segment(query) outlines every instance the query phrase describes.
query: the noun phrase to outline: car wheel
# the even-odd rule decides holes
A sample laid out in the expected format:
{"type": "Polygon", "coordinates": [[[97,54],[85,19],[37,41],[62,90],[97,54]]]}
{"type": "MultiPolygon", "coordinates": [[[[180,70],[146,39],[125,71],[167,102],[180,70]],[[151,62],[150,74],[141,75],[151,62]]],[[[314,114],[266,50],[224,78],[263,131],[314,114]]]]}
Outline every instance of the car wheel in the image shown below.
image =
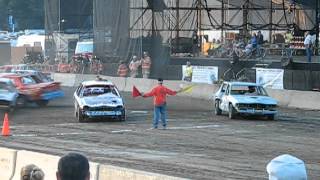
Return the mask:
{"type": "Polygon", "coordinates": [[[6,110],[8,113],[13,112],[15,110],[15,106],[10,105],[6,110]]]}
{"type": "Polygon", "coordinates": [[[40,101],[36,101],[36,104],[41,107],[44,107],[48,105],[49,101],[47,100],[38,100],[40,101]]]}
{"type": "Polygon", "coordinates": [[[235,109],[234,108],[232,104],[229,104],[229,117],[230,119],[234,119],[236,115],[235,109]]]}
{"type": "Polygon", "coordinates": [[[267,118],[269,120],[274,120],[275,119],[275,115],[274,114],[272,115],[268,115],[267,118]]]}
{"type": "Polygon", "coordinates": [[[217,99],[215,102],[215,115],[221,115],[222,111],[219,106],[220,103],[219,99],[218,101],[217,99]]]}
{"type": "Polygon", "coordinates": [[[18,95],[16,102],[16,106],[20,108],[25,106],[26,104],[26,98],[24,96],[20,95],[19,97],[18,95]]]}
{"type": "Polygon", "coordinates": [[[74,117],[77,118],[78,108],[76,107],[78,107],[76,103],[75,102],[74,109],[74,117]]]}
{"type": "Polygon", "coordinates": [[[78,122],[82,123],[85,122],[85,118],[81,111],[79,107],[76,109],[78,109],[76,114],[78,122]]]}
{"type": "Polygon", "coordinates": [[[122,115],[119,116],[119,120],[122,121],[126,121],[126,114],[124,109],[122,112],[122,115]]]}

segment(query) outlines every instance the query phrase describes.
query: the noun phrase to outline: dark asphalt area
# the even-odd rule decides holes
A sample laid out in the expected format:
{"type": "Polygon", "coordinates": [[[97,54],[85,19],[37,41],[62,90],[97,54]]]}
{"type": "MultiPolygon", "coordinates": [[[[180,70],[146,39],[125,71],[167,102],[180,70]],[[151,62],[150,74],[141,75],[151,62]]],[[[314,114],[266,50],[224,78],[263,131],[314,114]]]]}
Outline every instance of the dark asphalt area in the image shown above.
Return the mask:
{"type": "Polygon", "coordinates": [[[210,101],[176,96],[168,99],[168,130],[150,130],[151,126],[153,109],[152,104],[152,99],[131,98],[129,93],[123,93],[125,100],[128,114],[127,121],[123,122],[108,120],[101,122],[78,123],[73,116],[74,109],[72,95],[75,88],[64,88],[66,97],[50,102],[47,107],[42,108],[32,105],[15,111],[9,115],[11,132],[12,136],[8,137],[0,137],[0,143],[2,147],[31,150],[60,156],[67,152],[74,151],[84,153],[91,161],[180,177],[203,180],[222,179],[267,179],[266,166],[269,161],[280,154],[291,154],[301,159],[306,163],[309,180],[320,180],[320,113],[316,111],[281,108],[279,114],[274,121],[267,120],[255,117],[251,118],[241,118],[233,120],[228,119],[227,115],[217,116],[213,114],[213,106],[210,101]]]}

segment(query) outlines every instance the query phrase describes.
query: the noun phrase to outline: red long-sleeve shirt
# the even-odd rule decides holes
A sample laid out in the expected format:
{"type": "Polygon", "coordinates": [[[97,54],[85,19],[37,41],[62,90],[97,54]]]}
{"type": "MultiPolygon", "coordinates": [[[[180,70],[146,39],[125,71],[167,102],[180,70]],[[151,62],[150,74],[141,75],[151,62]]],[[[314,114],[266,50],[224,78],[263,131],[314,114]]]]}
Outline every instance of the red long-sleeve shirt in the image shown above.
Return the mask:
{"type": "Polygon", "coordinates": [[[169,95],[175,95],[178,93],[175,91],[171,90],[166,87],[162,85],[159,85],[155,87],[149,92],[144,94],[143,97],[149,97],[153,96],[154,98],[154,105],[157,106],[164,105],[162,104],[166,103],[166,96],[169,95]]]}

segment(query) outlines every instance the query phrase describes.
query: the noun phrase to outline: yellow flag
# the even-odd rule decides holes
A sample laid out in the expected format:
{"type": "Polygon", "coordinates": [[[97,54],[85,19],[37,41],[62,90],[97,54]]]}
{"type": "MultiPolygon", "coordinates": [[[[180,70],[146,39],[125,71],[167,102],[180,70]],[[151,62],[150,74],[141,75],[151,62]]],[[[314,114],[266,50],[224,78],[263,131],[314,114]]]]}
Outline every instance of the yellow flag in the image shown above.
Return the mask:
{"type": "Polygon", "coordinates": [[[192,85],[188,86],[179,90],[178,93],[191,93],[193,89],[193,87],[196,85],[192,85]]]}

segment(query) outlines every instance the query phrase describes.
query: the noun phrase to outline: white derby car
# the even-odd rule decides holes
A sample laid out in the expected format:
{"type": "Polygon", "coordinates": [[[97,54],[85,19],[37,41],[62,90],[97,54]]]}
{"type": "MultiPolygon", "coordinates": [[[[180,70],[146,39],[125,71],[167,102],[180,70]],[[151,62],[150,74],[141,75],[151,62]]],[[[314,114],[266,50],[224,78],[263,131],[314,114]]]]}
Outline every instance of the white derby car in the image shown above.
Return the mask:
{"type": "Polygon", "coordinates": [[[272,121],[277,113],[276,107],[277,109],[277,102],[274,98],[269,97],[266,91],[262,86],[255,83],[243,82],[224,82],[214,96],[215,112],[216,115],[220,115],[223,111],[228,113],[230,119],[234,119],[237,114],[252,115],[258,115],[265,116],[272,121]]]}
{"type": "Polygon", "coordinates": [[[81,83],[75,92],[74,95],[75,116],[79,122],[83,122],[91,118],[110,118],[117,119],[124,122],[126,117],[125,112],[125,108],[123,100],[119,92],[113,83],[109,81],[101,80],[97,80],[95,81],[86,81],[81,83]]]}

